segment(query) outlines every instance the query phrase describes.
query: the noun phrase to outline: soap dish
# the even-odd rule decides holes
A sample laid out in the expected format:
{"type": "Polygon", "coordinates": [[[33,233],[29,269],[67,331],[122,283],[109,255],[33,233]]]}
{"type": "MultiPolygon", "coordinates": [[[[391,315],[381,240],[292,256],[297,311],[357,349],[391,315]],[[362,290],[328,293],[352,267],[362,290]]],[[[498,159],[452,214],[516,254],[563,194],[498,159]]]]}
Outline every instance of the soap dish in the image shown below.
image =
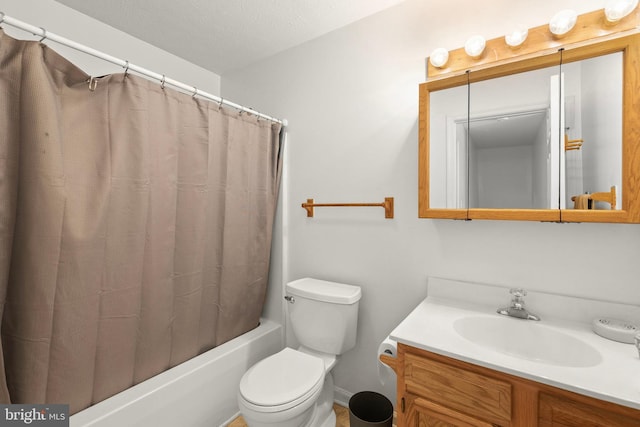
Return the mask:
{"type": "Polygon", "coordinates": [[[638,326],[629,322],[621,320],[609,318],[597,318],[593,320],[593,331],[597,334],[605,338],[615,341],[632,344],[635,342],[635,335],[640,332],[638,326]]]}

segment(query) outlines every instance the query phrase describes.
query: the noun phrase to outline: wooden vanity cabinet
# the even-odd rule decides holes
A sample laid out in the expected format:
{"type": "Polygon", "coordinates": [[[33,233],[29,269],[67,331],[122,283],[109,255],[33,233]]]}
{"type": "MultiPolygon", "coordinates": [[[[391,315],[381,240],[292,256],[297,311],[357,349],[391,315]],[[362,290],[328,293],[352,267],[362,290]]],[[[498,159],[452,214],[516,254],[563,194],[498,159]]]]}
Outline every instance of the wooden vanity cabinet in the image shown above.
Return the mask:
{"type": "Polygon", "coordinates": [[[429,414],[433,413],[435,418],[456,417],[470,425],[476,425],[509,424],[511,419],[511,385],[507,382],[465,370],[409,352],[405,354],[404,369],[404,377],[405,387],[410,396],[416,396],[412,400],[419,418],[429,418],[429,414]],[[487,420],[492,422],[488,424],[478,420],[487,420]],[[447,412],[447,407],[452,409],[447,412]]]}
{"type": "Polygon", "coordinates": [[[640,427],[640,410],[614,404],[553,387],[405,345],[398,344],[398,359],[380,358],[395,369],[398,379],[397,426],[426,427],[531,427],[535,426],[546,427],[640,427]]]}
{"type": "Polygon", "coordinates": [[[411,394],[407,394],[407,405],[408,411],[407,424],[397,424],[400,425],[407,425],[425,427],[491,427],[495,425],[460,413],[434,403],[411,394]]]}
{"type": "Polygon", "coordinates": [[[581,402],[555,395],[542,392],[539,395],[539,426],[544,427],[581,427],[604,426],[611,427],[634,426],[640,426],[640,414],[637,410],[635,415],[632,413],[628,414],[622,413],[614,408],[610,410],[605,407],[597,400],[592,404],[581,402]]]}

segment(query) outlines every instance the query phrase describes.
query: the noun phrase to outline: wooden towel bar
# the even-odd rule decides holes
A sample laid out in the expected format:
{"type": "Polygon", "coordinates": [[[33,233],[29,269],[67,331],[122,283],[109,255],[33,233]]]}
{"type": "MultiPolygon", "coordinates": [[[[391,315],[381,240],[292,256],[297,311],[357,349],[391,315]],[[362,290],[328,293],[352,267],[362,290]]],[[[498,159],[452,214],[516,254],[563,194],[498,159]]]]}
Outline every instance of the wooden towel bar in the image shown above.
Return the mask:
{"type": "Polygon", "coordinates": [[[314,208],[317,207],[383,207],[385,210],[385,218],[390,219],[394,218],[394,197],[386,197],[384,202],[380,203],[314,203],[314,199],[307,199],[306,203],[302,203],[301,207],[307,211],[307,217],[314,217],[314,208]]]}

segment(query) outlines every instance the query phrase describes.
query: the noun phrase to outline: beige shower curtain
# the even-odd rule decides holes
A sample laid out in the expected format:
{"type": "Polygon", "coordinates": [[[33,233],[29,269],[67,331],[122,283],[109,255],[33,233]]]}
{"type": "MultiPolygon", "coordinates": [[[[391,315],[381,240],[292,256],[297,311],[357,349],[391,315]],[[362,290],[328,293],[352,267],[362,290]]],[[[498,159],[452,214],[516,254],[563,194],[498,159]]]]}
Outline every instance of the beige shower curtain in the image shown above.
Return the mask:
{"type": "Polygon", "coordinates": [[[281,166],[280,125],[228,110],[133,75],[116,74],[99,78],[93,91],[89,89],[88,75],[41,43],[15,40],[0,31],[0,311],[2,338],[0,365],[0,403],[68,403],[72,414],[257,326],[265,297],[272,230],[281,166]]]}

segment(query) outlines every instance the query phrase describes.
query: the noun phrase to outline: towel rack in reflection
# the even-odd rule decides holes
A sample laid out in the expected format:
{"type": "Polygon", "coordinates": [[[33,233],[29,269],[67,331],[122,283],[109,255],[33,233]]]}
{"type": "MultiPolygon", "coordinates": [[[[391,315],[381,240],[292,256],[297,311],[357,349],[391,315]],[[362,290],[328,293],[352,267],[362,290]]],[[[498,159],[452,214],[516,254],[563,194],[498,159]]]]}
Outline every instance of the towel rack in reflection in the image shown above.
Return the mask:
{"type": "Polygon", "coordinates": [[[565,151],[578,150],[581,148],[584,141],[583,139],[576,139],[570,140],[569,141],[568,136],[565,132],[565,151]]]}
{"type": "Polygon", "coordinates": [[[609,192],[600,192],[582,195],[580,196],[572,196],[571,199],[574,203],[574,209],[594,209],[595,207],[594,202],[600,201],[601,202],[605,202],[610,204],[610,209],[615,211],[616,207],[616,186],[611,186],[609,192]],[[580,197],[586,197],[588,201],[587,205],[583,207],[578,207],[580,202],[580,197]]]}
{"type": "Polygon", "coordinates": [[[314,199],[307,199],[306,203],[302,203],[301,207],[307,211],[307,217],[314,217],[314,208],[317,207],[383,207],[385,211],[385,218],[390,219],[394,218],[394,197],[386,197],[384,202],[380,203],[314,203],[314,199]]]}

